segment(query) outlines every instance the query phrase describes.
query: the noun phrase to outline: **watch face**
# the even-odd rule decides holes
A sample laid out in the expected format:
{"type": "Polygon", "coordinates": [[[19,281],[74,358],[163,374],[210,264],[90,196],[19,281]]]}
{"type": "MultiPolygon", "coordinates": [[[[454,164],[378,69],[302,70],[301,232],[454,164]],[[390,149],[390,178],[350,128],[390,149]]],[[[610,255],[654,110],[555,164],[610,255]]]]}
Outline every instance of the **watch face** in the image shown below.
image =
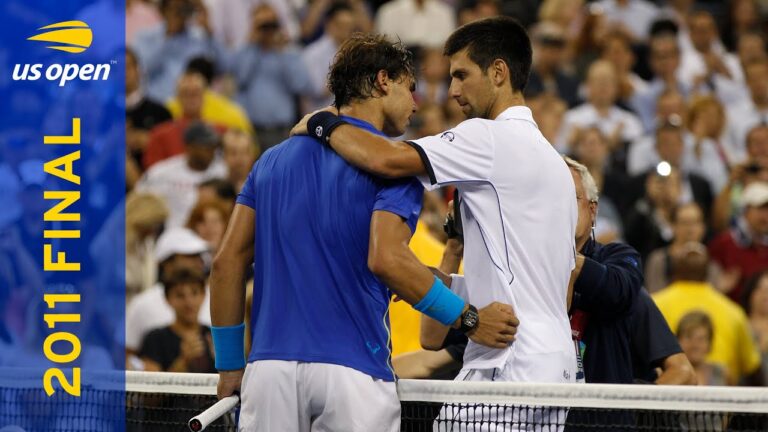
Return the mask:
{"type": "Polygon", "coordinates": [[[475,328],[473,327],[477,324],[478,318],[478,314],[473,311],[468,311],[465,315],[463,321],[464,326],[468,327],[469,328],[475,328]]]}

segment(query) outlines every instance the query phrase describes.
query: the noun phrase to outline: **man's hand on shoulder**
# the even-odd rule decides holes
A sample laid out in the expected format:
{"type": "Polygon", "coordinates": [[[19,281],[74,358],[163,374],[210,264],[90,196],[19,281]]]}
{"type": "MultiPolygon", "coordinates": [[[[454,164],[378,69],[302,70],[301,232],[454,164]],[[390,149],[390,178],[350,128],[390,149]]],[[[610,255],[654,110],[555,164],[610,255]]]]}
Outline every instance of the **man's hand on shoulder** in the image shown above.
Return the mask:
{"type": "Polygon", "coordinates": [[[339,110],[333,106],[329,106],[322,109],[313,112],[306,115],[292,128],[290,132],[290,136],[301,135],[308,135],[307,125],[310,118],[314,115],[320,112],[330,112],[334,114],[339,115],[339,110]]]}

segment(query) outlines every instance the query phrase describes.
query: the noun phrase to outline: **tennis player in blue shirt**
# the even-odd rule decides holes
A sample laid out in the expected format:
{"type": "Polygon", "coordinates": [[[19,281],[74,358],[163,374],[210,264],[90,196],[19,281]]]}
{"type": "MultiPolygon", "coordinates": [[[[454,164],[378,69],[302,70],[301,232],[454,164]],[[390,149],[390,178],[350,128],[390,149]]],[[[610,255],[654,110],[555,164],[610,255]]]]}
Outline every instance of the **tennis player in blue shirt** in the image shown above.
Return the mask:
{"type": "MultiPolygon", "coordinates": [[[[320,146],[309,136],[295,136],[266,152],[254,166],[240,194],[222,246],[213,264],[211,279],[211,300],[216,366],[220,373],[219,398],[241,390],[240,431],[399,431],[400,411],[390,360],[388,305],[391,294],[387,287],[427,316],[465,332],[475,342],[502,349],[513,341],[518,323],[509,305],[493,303],[479,311],[459,297],[416,258],[407,246],[420,213],[423,189],[416,179],[388,180],[374,177],[349,165],[327,146],[320,146]],[[252,319],[252,347],[246,368],[243,352],[244,279],[248,265],[254,264],[254,285],[252,319]]],[[[344,121],[378,135],[401,136],[415,110],[413,69],[410,53],[399,44],[390,43],[380,36],[355,36],[341,47],[329,75],[329,85],[344,121]]]]}

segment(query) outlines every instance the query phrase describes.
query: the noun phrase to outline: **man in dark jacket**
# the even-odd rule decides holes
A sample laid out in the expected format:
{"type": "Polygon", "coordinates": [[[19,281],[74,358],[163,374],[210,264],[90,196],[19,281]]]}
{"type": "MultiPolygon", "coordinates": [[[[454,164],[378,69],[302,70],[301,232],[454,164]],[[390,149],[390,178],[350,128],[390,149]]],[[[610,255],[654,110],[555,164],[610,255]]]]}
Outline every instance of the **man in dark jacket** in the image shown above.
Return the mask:
{"type": "Polygon", "coordinates": [[[576,246],[579,254],[574,275],[575,280],[571,305],[572,327],[584,364],[585,382],[596,383],[631,383],[637,381],[661,384],[696,384],[692,368],[659,310],[642,288],[643,276],[639,253],[630,246],[614,243],[602,245],[589,236],[596,217],[598,205],[598,191],[586,167],[572,160],[566,159],[575,180],[579,215],[576,232],[576,246]]]}
{"type": "MultiPolygon", "coordinates": [[[[610,383],[614,384],[645,383],[686,385],[697,383],[695,372],[662,315],[648,294],[642,289],[643,277],[640,254],[630,246],[614,243],[603,245],[592,239],[590,233],[596,219],[598,204],[598,190],[586,167],[566,157],[575,182],[579,214],[576,231],[577,265],[572,276],[573,292],[570,306],[572,331],[579,358],[583,365],[579,378],[588,383],[610,383]]],[[[659,420],[625,411],[597,412],[587,409],[572,409],[569,413],[567,423],[569,431],[590,430],[596,425],[614,424],[621,430],[627,426],[659,420]]]]}

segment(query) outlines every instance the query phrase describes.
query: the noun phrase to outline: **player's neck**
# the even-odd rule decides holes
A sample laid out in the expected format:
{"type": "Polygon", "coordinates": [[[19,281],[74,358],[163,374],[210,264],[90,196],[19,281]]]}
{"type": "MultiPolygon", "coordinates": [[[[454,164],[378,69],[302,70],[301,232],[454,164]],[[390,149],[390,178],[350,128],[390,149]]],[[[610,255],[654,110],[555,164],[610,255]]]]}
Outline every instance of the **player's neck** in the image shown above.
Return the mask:
{"type": "Polygon", "coordinates": [[[509,108],[515,106],[525,106],[525,101],[522,93],[518,92],[505,93],[507,92],[499,94],[499,95],[493,104],[489,113],[489,119],[492,120],[496,119],[499,115],[509,108]]]}
{"type": "Polygon", "coordinates": [[[383,111],[377,104],[376,100],[369,99],[362,103],[354,103],[341,107],[339,111],[341,115],[352,117],[369,123],[380,131],[383,129],[384,123],[384,116],[383,111]]]}

